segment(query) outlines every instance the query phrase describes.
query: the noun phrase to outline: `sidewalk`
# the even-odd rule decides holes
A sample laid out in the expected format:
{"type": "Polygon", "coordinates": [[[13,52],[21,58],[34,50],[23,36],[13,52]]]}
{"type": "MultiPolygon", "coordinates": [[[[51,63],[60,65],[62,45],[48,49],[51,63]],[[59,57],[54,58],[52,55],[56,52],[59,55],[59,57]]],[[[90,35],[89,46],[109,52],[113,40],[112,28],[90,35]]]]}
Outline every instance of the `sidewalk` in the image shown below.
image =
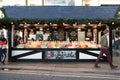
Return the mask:
{"type": "Polygon", "coordinates": [[[98,64],[102,67],[99,69],[94,68],[94,62],[11,62],[1,67],[3,68],[7,68],[9,70],[15,69],[18,70],[16,69],[27,70],[52,70],[67,71],[90,71],[99,72],[97,71],[102,72],[115,72],[120,73],[120,57],[116,56],[118,57],[114,57],[113,59],[113,63],[119,67],[115,70],[111,70],[108,63],[106,62],[101,62],[98,64]]]}
{"type": "Polygon", "coordinates": [[[114,54],[113,60],[113,64],[117,65],[119,67],[115,70],[111,70],[109,65],[108,62],[101,62],[98,64],[102,67],[98,69],[94,68],[94,63],[96,62],[9,62],[8,64],[1,66],[0,67],[1,68],[7,68],[8,70],[12,70],[16,69],[17,71],[17,69],[26,70],[52,70],[67,71],[90,71],[99,72],[97,71],[102,72],[119,72],[120,74],[120,63],[119,59],[120,61],[120,56],[115,56],[114,54]]]}
{"type": "MultiPolygon", "coordinates": [[[[13,79],[18,80],[32,80],[30,79],[38,80],[38,77],[43,78],[42,80],[57,80],[54,78],[60,77],[64,77],[66,78],[62,80],[73,80],[73,77],[76,80],[76,78],[78,78],[77,80],[81,79],[79,78],[84,78],[86,80],[85,78],[87,78],[91,80],[96,79],[96,80],[100,79],[98,80],[104,80],[102,79],[107,80],[105,79],[110,80],[120,80],[120,64],[119,59],[120,61],[120,56],[116,56],[114,57],[113,58],[113,63],[118,66],[118,69],[111,70],[109,66],[108,62],[100,62],[100,64],[98,64],[102,67],[98,69],[94,68],[94,63],[96,62],[10,62],[7,64],[3,66],[0,66],[0,73],[3,73],[0,75],[0,79],[2,76],[2,80],[13,80],[13,79]],[[6,77],[6,79],[5,78],[6,75],[10,75],[6,77]],[[30,77],[25,77],[26,75],[30,77]]],[[[63,78],[59,79],[61,80],[63,78]]]]}

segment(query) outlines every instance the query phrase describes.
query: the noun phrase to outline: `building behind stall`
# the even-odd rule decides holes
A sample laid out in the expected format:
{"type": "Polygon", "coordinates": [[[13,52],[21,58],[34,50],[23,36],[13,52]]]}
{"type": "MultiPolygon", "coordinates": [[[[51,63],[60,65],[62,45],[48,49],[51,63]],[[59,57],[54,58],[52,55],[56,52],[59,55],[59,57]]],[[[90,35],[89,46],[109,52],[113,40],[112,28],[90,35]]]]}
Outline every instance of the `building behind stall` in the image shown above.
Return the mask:
{"type": "Polygon", "coordinates": [[[3,6],[96,6],[111,5],[120,5],[120,0],[0,0],[0,4],[1,8],[3,6]]]}

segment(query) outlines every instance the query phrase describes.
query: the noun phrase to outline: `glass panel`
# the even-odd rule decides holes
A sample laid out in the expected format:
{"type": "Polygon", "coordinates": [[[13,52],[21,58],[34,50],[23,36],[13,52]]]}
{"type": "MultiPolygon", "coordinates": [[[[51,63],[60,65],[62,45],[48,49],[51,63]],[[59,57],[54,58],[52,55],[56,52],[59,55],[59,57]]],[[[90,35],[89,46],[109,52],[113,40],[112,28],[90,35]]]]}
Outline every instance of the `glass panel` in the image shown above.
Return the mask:
{"type": "Polygon", "coordinates": [[[8,37],[7,34],[7,30],[3,28],[0,27],[0,48],[8,48],[8,47],[7,43],[8,45],[8,39],[7,41],[8,37]]]}
{"type": "MultiPolygon", "coordinates": [[[[76,1],[77,1],[79,0],[44,0],[45,3],[43,4],[46,6],[50,5],[53,6],[75,6],[76,1]]],[[[79,1],[79,2],[80,2],[81,1],[79,1]]]]}
{"type": "Polygon", "coordinates": [[[5,6],[25,6],[25,0],[3,0],[2,5],[5,6]]]}
{"type": "Polygon", "coordinates": [[[119,51],[119,53],[120,53],[119,49],[120,51],[120,27],[117,28],[113,30],[112,31],[112,36],[113,44],[113,48],[114,50],[112,51],[119,51]]]}
{"type": "Polygon", "coordinates": [[[113,45],[112,49],[113,53],[112,51],[113,55],[114,56],[118,56],[116,57],[120,56],[120,27],[115,28],[117,29],[112,30],[112,37],[113,43],[112,47],[113,45]]]}
{"type": "Polygon", "coordinates": [[[29,6],[41,6],[42,4],[42,0],[27,0],[28,7],[29,6]]]}

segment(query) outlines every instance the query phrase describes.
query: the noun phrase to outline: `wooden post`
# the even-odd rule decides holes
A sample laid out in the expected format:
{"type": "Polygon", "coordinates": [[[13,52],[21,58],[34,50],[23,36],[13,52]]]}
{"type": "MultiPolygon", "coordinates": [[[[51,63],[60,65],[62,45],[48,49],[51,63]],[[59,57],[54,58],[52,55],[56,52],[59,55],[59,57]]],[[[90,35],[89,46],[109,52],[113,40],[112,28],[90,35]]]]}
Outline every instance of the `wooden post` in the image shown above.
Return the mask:
{"type": "Polygon", "coordinates": [[[27,41],[27,25],[25,23],[24,28],[24,43],[28,42],[27,41]]]}
{"type": "Polygon", "coordinates": [[[97,29],[93,29],[93,39],[94,43],[97,43],[97,29]]]}
{"type": "Polygon", "coordinates": [[[14,40],[14,30],[15,26],[12,22],[11,25],[12,23],[12,27],[11,32],[12,30],[11,41],[12,45],[11,46],[13,47],[14,42],[13,44],[14,40]]]}
{"type": "Polygon", "coordinates": [[[42,0],[42,6],[44,6],[44,0],[42,0]]]}
{"type": "Polygon", "coordinates": [[[112,25],[109,25],[109,50],[113,61],[112,49],[112,29],[114,26],[114,24],[110,24],[112,25]]]}
{"type": "Polygon", "coordinates": [[[25,0],[25,3],[27,7],[28,5],[28,0],[25,0]]]}

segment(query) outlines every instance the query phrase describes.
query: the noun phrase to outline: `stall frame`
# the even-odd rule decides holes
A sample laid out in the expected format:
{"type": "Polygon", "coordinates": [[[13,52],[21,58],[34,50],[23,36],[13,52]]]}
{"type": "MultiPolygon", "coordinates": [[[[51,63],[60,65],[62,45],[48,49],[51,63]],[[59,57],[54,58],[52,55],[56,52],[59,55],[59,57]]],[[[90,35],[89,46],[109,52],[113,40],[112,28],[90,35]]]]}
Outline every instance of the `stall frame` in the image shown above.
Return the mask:
{"type": "MultiPolygon", "coordinates": [[[[94,61],[96,60],[98,55],[99,55],[100,49],[98,48],[15,48],[11,47],[12,45],[11,46],[12,38],[11,39],[12,35],[9,34],[12,34],[12,28],[13,27],[9,28],[8,32],[9,38],[8,36],[9,42],[9,56],[8,58],[10,62],[20,62],[18,61],[26,62],[24,61],[31,62],[31,61],[34,62],[32,61],[39,62],[46,62],[51,61],[49,62],[53,61],[56,62],[58,61],[63,62],[67,62],[65,61],[70,62],[72,62],[70,61],[75,62],[79,62],[88,61],[86,62],[94,61]],[[75,51],[75,59],[46,59],[45,56],[45,52],[47,51],[75,51]],[[37,58],[32,58],[34,59],[30,58],[21,58],[23,57],[27,57],[28,55],[30,56],[32,54],[37,54],[35,53],[39,53],[39,58],[37,55],[37,58]],[[83,54],[91,56],[93,58],[85,58],[81,57],[81,54],[83,54]],[[16,53],[15,54],[15,55],[12,54],[16,53]]],[[[109,26],[110,34],[109,33],[110,38],[109,38],[110,40],[109,42],[110,46],[111,46],[113,45],[111,44],[112,42],[112,30],[109,26]]],[[[101,61],[107,61],[106,55],[102,55],[104,56],[101,58],[101,61]]],[[[109,50],[112,56],[112,47],[109,48],[109,49],[109,50]]]]}

